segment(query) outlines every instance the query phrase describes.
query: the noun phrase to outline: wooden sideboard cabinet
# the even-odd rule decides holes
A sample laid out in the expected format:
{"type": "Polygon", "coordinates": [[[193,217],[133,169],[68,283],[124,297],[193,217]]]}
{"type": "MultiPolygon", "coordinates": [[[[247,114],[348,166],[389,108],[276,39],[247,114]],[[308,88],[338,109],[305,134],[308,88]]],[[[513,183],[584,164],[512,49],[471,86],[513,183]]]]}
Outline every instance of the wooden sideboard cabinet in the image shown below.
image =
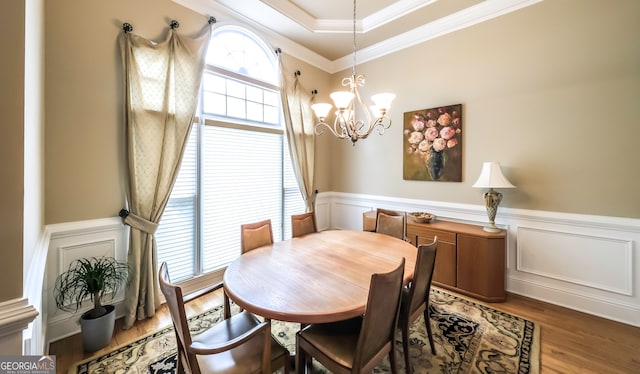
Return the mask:
{"type": "Polygon", "coordinates": [[[489,302],[504,301],[506,296],[505,287],[506,248],[505,237],[505,232],[493,233],[485,232],[480,226],[444,221],[437,221],[430,223],[418,223],[409,217],[406,228],[407,238],[415,245],[432,243],[434,237],[438,236],[438,246],[432,284],[489,302]]]}

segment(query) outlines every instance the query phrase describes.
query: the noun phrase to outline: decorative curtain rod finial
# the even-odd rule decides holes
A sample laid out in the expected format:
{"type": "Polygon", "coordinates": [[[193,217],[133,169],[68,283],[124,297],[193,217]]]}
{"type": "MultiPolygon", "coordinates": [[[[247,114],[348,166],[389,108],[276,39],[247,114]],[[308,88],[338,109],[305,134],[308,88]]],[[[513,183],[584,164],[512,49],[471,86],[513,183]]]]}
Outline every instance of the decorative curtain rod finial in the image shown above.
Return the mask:
{"type": "Polygon", "coordinates": [[[131,33],[133,30],[133,26],[129,23],[123,23],[123,24],[122,28],[125,33],[131,33]]]}
{"type": "Polygon", "coordinates": [[[171,20],[170,25],[171,29],[175,30],[175,29],[179,28],[179,22],[175,20],[171,20]]]}
{"type": "Polygon", "coordinates": [[[211,25],[216,23],[217,21],[215,17],[211,16],[210,16],[208,20],[208,23],[211,25]]]}

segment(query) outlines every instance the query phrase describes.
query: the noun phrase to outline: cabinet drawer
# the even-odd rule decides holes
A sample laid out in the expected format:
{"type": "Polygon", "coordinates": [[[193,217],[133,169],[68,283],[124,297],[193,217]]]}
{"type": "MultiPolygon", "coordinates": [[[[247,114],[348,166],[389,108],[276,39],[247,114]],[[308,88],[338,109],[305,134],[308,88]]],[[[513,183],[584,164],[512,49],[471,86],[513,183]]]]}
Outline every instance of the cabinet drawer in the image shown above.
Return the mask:
{"type": "Polygon", "coordinates": [[[432,239],[436,236],[438,237],[438,241],[450,243],[456,245],[456,233],[447,231],[437,230],[431,229],[423,226],[411,225],[407,225],[407,236],[414,236],[432,239]]]}

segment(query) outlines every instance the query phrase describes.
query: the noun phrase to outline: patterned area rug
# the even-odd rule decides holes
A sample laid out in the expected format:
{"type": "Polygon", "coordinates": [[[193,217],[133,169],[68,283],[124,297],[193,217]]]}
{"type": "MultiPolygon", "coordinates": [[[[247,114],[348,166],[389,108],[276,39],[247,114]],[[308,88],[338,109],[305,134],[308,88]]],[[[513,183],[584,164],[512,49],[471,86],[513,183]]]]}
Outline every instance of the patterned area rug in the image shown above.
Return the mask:
{"type": "MultiPolygon", "coordinates": [[[[431,319],[437,354],[432,356],[422,316],[413,324],[410,334],[410,355],[415,374],[474,373],[504,373],[539,374],[539,326],[533,322],[433,288],[431,294],[431,319]]],[[[106,354],[86,360],[71,367],[68,373],[174,373],[176,362],[175,337],[172,326],[168,327],[106,354]]],[[[295,334],[300,324],[272,321],[272,332],[291,352],[295,351],[295,334]]],[[[220,320],[222,307],[218,307],[190,319],[191,330],[194,335],[203,331],[220,320]]],[[[405,372],[400,331],[395,345],[400,372],[405,372]]],[[[390,373],[388,357],[375,369],[374,373],[390,373]]],[[[314,362],[315,373],[328,373],[323,367],[314,362]]]]}

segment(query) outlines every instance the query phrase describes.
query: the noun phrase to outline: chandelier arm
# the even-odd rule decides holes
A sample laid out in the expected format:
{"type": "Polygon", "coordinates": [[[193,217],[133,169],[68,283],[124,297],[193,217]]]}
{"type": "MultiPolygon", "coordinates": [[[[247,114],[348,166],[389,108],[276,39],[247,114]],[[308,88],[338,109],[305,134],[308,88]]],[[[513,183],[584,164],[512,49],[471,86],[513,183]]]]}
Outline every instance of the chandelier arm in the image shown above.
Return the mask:
{"type": "Polygon", "coordinates": [[[375,124],[373,127],[377,128],[379,134],[382,135],[384,134],[386,129],[390,128],[391,124],[391,119],[387,116],[386,115],[376,119],[375,124]]]}
{"type": "Polygon", "coordinates": [[[364,76],[360,75],[353,79],[353,83],[352,90],[355,96],[353,103],[353,114],[354,130],[358,136],[368,136],[372,132],[374,125],[372,121],[371,113],[364,103],[357,88],[360,81],[364,85],[364,76]],[[365,112],[366,121],[362,120],[356,120],[357,109],[358,106],[365,112]]]}
{"type": "Polygon", "coordinates": [[[334,136],[341,139],[345,139],[349,137],[346,136],[345,137],[343,133],[338,133],[337,131],[336,122],[334,122],[334,126],[332,126],[322,121],[323,122],[318,122],[315,126],[314,131],[316,135],[320,135],[324,133],[325,128],[324,130],[323,126],[327,128],[334,136]]]}

